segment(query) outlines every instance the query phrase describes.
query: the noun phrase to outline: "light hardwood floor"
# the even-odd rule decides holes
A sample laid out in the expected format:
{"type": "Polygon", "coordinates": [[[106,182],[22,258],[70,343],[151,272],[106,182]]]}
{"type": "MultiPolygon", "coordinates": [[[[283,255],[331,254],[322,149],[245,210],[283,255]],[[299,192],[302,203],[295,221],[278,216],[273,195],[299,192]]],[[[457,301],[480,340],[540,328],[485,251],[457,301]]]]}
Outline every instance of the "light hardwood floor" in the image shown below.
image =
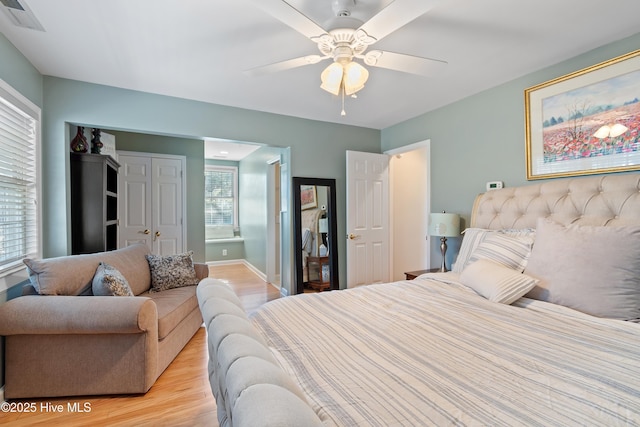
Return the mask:
{"type": "MultiPolygon", "coordinates": [[[[206,332],[204,328],[200,329],[147,393],[143,395],[93,396],[85,397],[15,400],[9,403],[35,405],[35,411],[30,413],[14,413],[0,412],[0,424],[10,426],[62,426],[66,427],[85,426],[218,426],[215,402],[208,382],[207,363],[206,332]],[[80,408],[88,408],[87,412],[72,412],[68,409],[75,404],[80,408]],[[62,411],[52,411],[62,405],[62,411]]],[[[246,311],[250,313],[269,300],[279,298],[279,290],[261,279],[243,264],[210,267],[210,276],[227,281],[234,289],[242,301],[246,311]]]]}

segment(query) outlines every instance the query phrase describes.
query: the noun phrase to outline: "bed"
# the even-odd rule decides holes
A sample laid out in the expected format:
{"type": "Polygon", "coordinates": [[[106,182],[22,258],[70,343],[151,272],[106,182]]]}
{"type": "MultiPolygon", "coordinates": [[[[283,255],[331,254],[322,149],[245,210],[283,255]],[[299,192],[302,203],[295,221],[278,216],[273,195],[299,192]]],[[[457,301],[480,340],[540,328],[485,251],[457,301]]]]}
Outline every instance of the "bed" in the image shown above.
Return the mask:
{"type": "Polygon", "coordinates": [[[640,194],[640,174],[616,174],[592,177],[565,179],[487,192],[477,198],[452,272],[424,274],[414,280],[364,286],[347,290],[294,296],[272,301],[248,318],[231,288],[211,277],[198,285],[198,297],[208,333],[209,373],[221,426],[377,426],[470,425],[515,426],[583,425],[640,426],[640,194]]]}

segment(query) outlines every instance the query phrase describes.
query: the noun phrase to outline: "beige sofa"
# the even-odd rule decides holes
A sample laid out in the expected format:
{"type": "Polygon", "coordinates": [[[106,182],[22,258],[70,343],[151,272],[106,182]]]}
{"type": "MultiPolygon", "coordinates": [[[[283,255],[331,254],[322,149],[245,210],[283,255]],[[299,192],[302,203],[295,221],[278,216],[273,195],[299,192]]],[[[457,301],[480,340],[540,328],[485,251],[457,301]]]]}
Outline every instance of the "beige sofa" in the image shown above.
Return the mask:
{"type": "MultiPolygon", "coordinates": [[[[5,398],[19,398],[115,394],[145,393],[182,349],[203,323],[196,295],[196,286],[187,286],[150,293],[151,281],[150,268],[146,258],[149,251],[145,245],[133,245],[115,251],[85,255],[76,255],[35,261],[30,272],[37,285],[40,295],[32,285],[24,286],[23,295],[0,306],[0,335],[5,335],[5,398]],[[94,296],[91,292],[92,279],[100,262],[108,263],[122,273],[135,296],[94,296]]],[[[208,276],[208,265],[193,263],[198,280],[208,276]]]]}

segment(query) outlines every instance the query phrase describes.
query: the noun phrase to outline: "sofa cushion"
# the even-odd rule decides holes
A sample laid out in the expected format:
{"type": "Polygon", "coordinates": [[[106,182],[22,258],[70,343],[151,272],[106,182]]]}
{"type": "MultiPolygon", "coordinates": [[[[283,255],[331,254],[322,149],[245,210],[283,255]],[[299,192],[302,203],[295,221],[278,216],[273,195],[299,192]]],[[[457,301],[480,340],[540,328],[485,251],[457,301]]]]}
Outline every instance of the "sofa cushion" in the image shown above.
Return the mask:
{"type": "Polygon", "coordinates": [[[27,267],[31,283],[40,295],[76,295],[91,294],[92,281],[98,266],[100,262],[105,262],[111,265],[121,272],[128,282],[134,294],[137,295],[149,289],[150,285],[150,274],[145,255],[150,252],[146,245],[138,244],[116,250],[92,254],[74,255],[39,260],[33,259],[25,259],[24,262],[27,267]]]}
{"type": "Polygon", "coordinates": [[[157,292],[185,286],[194,286],[198,284],[199,280],[196,274],[192,257],[193,251],[186,252],[188,253],[164,256],[148,254],[146,257],[151,276],[151,287],[150,292],[157,292]]]}
{"type": "Polygon", "coordinates": [[[92,291],[94,296],[134,296],[134,295],[125,277],[114,267],[109,264],[102,262],[100,262],[93,279],[92,284],[92,291]]]}
{"type": "Polygon", "coordinates": [[[146,292],[141,295],[150,298],[155,302],[158,316],[158,339],[161,340],[171,333],[180,322],[188,316],[193,310],[198,308],[198,301],[196,295],[196,286],[184,287],[171,289],[161,292],[146,292]]]}

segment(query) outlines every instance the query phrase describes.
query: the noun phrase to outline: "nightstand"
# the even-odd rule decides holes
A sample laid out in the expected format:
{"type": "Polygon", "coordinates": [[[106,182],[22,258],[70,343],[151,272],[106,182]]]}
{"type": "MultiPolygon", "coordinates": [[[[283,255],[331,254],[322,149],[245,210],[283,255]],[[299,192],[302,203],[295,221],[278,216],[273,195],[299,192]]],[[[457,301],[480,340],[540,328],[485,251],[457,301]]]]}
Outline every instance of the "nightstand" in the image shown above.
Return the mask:
{"type": "Polygon", "coordinates": [[[315,290],[322,291],[327,289],[330,287],[329,262],[329,256],[320,256],[318,257],[310,256],[307,258],[308,274],[308,282],[310,287],[315,290]]]}
{"type": "Polygon", "coordinates": [[[409,272],[405,272],[406,280],[412,280],[421,275],[426,273],[433,272],[439,272],[440,268],[438,268],[440,267],[422,270],[413,271],[409,272]]]}

